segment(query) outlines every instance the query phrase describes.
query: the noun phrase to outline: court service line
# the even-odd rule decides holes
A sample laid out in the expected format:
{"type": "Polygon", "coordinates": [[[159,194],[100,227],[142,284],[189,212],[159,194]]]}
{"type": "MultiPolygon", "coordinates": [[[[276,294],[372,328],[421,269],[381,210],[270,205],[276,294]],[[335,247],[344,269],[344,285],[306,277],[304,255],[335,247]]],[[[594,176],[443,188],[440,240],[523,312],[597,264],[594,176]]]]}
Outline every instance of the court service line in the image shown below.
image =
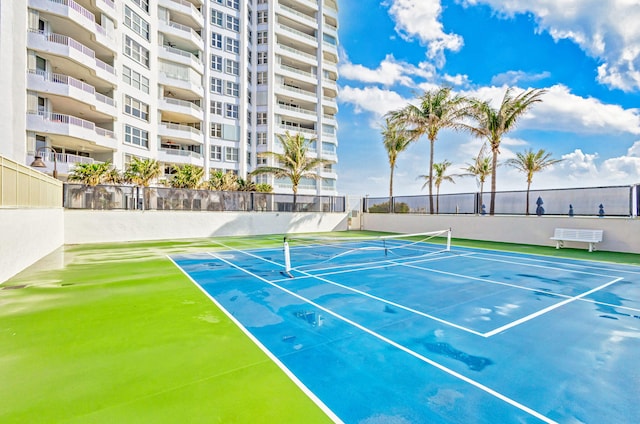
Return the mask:
{"type": "Polygon", "coordinates": [[[546,423],[553,424],[557,424],[557,422],[509,397],[500,393],[481,383],[463,375],[412,350],[376,332],[313,301],[270,281],[212,253],[208,253],[213,257],[226,263],[234,268],[278,289],[331,315],[390,345],[444,372],[477,388],[540,420],[546,423]]]}
{"type": "Polygon", "coordinates": [[[524,323],[538,317],[567,304],[573,302],[598,291],[607,287],[623,279],[622,276],[600,286],[583,293],[579,295],[565,300],[524,317],[498,328],[483,334],[484,337],[488,338],[494,335],[524,323]]]}
{"type": "MultiPolygon", "coordinates": [[[[296,269],[295,270],[308,278],[316,279],[332,285],[337,286],[342,288],[384,303],[430,319],[475,335],[482,336],[482,333],[439,318],[409,307],[365,292],[312,274],[296,269]]],[[[270,263],[278,265],[283,267],[283,265],[278,263],[258,256],[251,253],[238,250],[239,252],[270,263]]],[[[213,253],[208,253],[208,254],[226,262],[227,261],[213,253]]],[[[285,281],[290,281],[290,279],[285,279],[281,280],[276,280],[276,282],[285,281]]],[[[372,267],[373,268],[377,268],[382,266],[372,267]]],[[[229,263],[230,265],[234,266],[233,264],[229,263]]]]}

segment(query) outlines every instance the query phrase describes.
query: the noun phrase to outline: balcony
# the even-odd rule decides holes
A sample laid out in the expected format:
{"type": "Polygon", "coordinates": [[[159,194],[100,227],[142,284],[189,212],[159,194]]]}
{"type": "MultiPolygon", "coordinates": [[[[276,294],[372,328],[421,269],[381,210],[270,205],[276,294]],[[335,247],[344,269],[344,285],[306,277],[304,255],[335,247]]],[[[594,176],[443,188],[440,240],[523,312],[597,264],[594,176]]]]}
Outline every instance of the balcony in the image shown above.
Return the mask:
{"type": "Polygon", "coordinates": [[[83,103],[92,110],[105,114],[113,118],[117,115],[116,105],[114,99],[97,92],[93,86],[69,76],[60,74],[46,72],[38,70],[28,70],[27,75],[27,87],[31,90],[48,93],[65,97],[83,103]]]}
{"type": "Polygon", "coordinates": [[[40,112],[27,112],[27,130],[37,132],[41,132],[65,136],[86,141],[113,150],[117,150],[117,144],[114,132],[97,126],[94,122],[89,121],[73,116],[56,113],[40,112]]]}
{"type": "Polygon", "coordinates": [[[184,116],[200,121],[204,120],[204,113],[201,107],[192,102],[166,97],[159,100],[158,109],[162,111],[184,116]]]}
{"type": "Polygon", "coordinates": [[[276,85],[276,90],[283,94],[285,94],[311,102],[315,103],[317,100],[316,93],[309,91],[290,86],[282,84],[276,85]]]}
{"type": "Polygon", "coordinates": [[[159,53],[159,58],[168,60],[174,62],[189,66],[198,71],[202,71],[202,62],[200,58],[196,55],[188,51],[183,50],[175,47],[167,46],[161,46],[158,51],[159,53]]]}
{"type": "Polygon", "coordinates": [[[170,21],[168,22],[159,22],[159,31],[168,35],[182,39],[188,41],[195,49],[200,51],[204,50],[204,43],[201,36],[192,28],[188,26],[177,23],[177,22],[170,21]]]}
{"type": "Polygon", "coordinates": [[[315,111],[293,106],[281,104],[277,104],[278,112],[281,114],[294,117],[295,118],[300,118],[315,121],[317,117],[317,113],[315,111]]]}
{"type": "Polygon", "coordinates": [[[284,56],[289,57],[293,57],[301,61],[312,65],[316,65],[317,61],[316,55],[307,53],[280,43],[277,43],[278,53],[284,56]]]}
{"type": "Polygon", "coordinates": [[[188,150],[176,149],[170,149],[162,148],[158,150],[158,162],[168,163],[189,164],[202,167],[204,164],[203,157],[200,153],[194,152],[188,150]]]}
{"type": "Polygon", "coordinates": [[[279,66],[276,70],[276,73],[286,76],[289,76],[313,84],[317,83],[317,78],[316,74],[295,68],[291,66],[283,64],[279,64],[279,66]]]}
{"type": "Polygon", "coordinates": [[[32,49],[39,51],[44,51],[58,56],[65,57],[88,69],[94,75],[108,82],[113,86],[117,86],[118,81],[114,67],[96,58],[94,51],[81,43],[67,36],[59,34],[30,30],[28,34],[27,46],[32,49]]]}
{"type": "Polygon", "coordinates": [[[184,0],[159,0],[158,5],[174,12],[176,12],[189,17],[195,27],[204,27],[204,19],[201,11],[196,8],[193,4],[188,1],[184,0]]]}
{"type": "Polygon", "coordinates": [[[297,133],[301,133],[305,134],[308,138],[315,138],[317,135],[317,131],[314,129],[306,128],[294,125],[282,124],[278,124],[279,133],[283,134],[287,131],[293,134],[297,133]]]}
{"type": "Polygon", "coordinates": [[[194,75],[188,75],[184,73],[176,72],[170,68],[160,69],[158,82],[162,85],[170,87],[174,87],[188,91],[200,98],[204,97],[204,89],[202,85],[194,75]]]}
{"type": "Polygon", "coordinates": [[[301,12],[285,5],[279,4],[276,12],[291,19],[295,21],[303,24],[307,24],[312,27],[317,27],[317,21],[315,17],[301,12]]]}
{"type": "MultiPolygon", "coordinates": [[[[64,153],[55,153],[55,160],[54,157],[54,153],[50,151],[40,151],[38,154],[43,160],[47,166],[43,172],[52,173],[54,169],[54,166],[59,175],[67,175],[72,171],[76,164],[83,163],[102,163],[93,159],[93,158],[64,153]]],[[[27,159],[27,163],[31,163],[35,157],[35,152],[29,152],[27,159]]]]}
{"type": "Polygon", "coordinates": [[[158,127],[158,133],[160,137],[171,139],[176,139],[200,144],[204,144],[204,137],[202,131],[196,128],[190,126],[170,123],[161,123],[158,127]]]}
{"type": "Polygon", "coordinates": [[[96,22],[95,14],[85,8],[73,0],[28,0],[29,7],[55,15],[66,19],[80,26],[88,31],[94,39],[98,43],[114,52],[115,38],[115,34],[107,31],[107,29],[96,22]]]}
{"type": "Polygon", "coordinates": [[[318,40],[316,37],[282,24],[278,24],[276,28],[279,33],[285,35],[292,40],[297,43],[304,43],[312,47],[317,48],[318,44],[318,40]]]}

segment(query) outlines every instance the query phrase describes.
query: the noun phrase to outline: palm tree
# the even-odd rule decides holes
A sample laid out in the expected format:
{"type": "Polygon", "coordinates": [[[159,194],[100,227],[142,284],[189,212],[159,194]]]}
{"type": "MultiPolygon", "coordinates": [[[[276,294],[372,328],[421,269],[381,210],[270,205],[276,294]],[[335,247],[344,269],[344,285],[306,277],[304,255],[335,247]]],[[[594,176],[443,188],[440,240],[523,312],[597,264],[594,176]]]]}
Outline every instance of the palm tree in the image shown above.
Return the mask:
{"type": "Polygon", "coordinates": [[[393,182],[394,170],[396,166],[396,162],[399,154],[407,148],[412,141],[403,123],[392,119],[388,114],[385,120],[385,125],[382,130],[383,140],[384,146],[387,152],[390,169],[389,196],[391,200],[393,196],[393,182]]]}
{"type": "Polygon", "coordinates": [[[490,215],[494,215],[495,209],[496,177],[499,149],[501,141],[503,135],[514,129],[519,117],[523,115],[534,103],[541,101],[541,96],[547,91],[542,89],[531,89],[516,96],[512,95],[513,89],[507,89],[503,98],[499,109],[494,109],[488,102],[477,100],[472,101],[474,118],[477,120],[477,127],[469,127],[468,129],[477,136],[485,137],[489,143],[492,153],[492,175],[490,209],[490,215]]]}
{"type": "Polygon", "coordinates": [[[68,181],[79,182],[90,187],[94,187],[105,182],[109,178],[108,176],[112,171],[112,166],[110,162],[106,162],[102,163],[76,163],[73,169],[68,176],[68,181]]]}
{"type": "Polygon", "coordinates": [[[516,153],[516,158],[509,159],[506,164],[513,167],[527,175],[526,208],[526,215],[529,215],[529,193],[534,173],[539,172],[552,165],[561,161],[561,159],[552,159],[552,153],[546,152],[543,148],[534,153],[532,149],[528,149],[523,153],[516,153]]]}
{"type": "Polygon", "coordinates": [[[277,137],[281,144],[283,149],[283,153],[269,152],[258,153],[258,157],[272,157],[281,166],[266,166],[260,167],[253,171],[250,175],[270,174],[277,178],[289,178],[292,184],[293,198],[293,211],[296,211],[296,206],[298,186],[303,178],[309,178],[317,180],[322,178],[315,171],[321,166],[330,163],[329,159],[313,158],[307,156],[311,142],[305,139],[303,135],[299,133],[292,135],[287,131],[284,135],[278,134],[277,137]]]}
{"type": "Polygon", "coordinates": [[[150,197],[151,193],[147,189],[153,180],[157,179],[162,173],[159,163],[154,159],[142,159],[134,157],[128,165],[124,175],[125,180],[140,187],[144,187],[144,208],[149,210],[150,204],[150,197]]]}
{"type": "Polygon", "coordinates": [[[420,175],[419,178],[423,178],[426,180],[422,188],[426,187],[433,179],[433,183],[436,187],[436,214],[440,213],[439,212],[439,192],[441,184],[446,181],[450,182],[455,184],[454,177],[460,176],[459,174],[445,175],[448,168],[452,163],[445,159],[442,163],[433,163],[433,172],[429,175],[420,175]]]}
{"type": "Polygon", "coordinates": [[[211,174],[209,181],[205,182],[205,187],[210,190],[217,191],[234,191],[238,189],[238,177],[234,173],[230,171],[225,172],[217,171],[211,174]]]}
{"type": "Polygon", "coordinates": [[[462,169],[467,172],[459,176],[474,176],[478,185],[480,190],[479,197],[479,202],[478,209],[481,209],[483,202],[483,188],[487,177],[492,174],[492,157],[486,154],[486,144],[483,145],[475,159],[473,164],[467,164],[467,167],[462,169]]]}
{"type": "Polygon", "coordinates": [[[186,164],[182,166],[173,166],[176,172],[169,181],[169,185],[174,188],[197,189],[201,184],[204,173],[204,169],[190,164],[186,164]]]}
{"type": "Polygon", "coordinates": [[[433,200],[432,191],[434,156],[434,145],[440,130],[447,128],[456,129],[466,128],[462,121],[470,112],[468,99],[458,95],[452,96],[451,87],[442,87],[437,90],[427,91],[420,97],[418,107],[411,104],[391,114],[392,118],[401,122],[408,126],[413,142],[426,134],[430,144],[429,179],[428,178],[430,211],[433,215],[433,200]]]}

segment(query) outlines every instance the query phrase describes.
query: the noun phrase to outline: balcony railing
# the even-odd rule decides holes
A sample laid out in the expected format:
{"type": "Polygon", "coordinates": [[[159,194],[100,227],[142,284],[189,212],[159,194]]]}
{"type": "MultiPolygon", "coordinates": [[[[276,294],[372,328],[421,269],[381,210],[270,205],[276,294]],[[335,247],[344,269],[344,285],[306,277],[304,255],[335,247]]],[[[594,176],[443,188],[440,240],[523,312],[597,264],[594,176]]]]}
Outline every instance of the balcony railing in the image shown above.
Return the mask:
{"type": "Polygon", "coordinates": [[[281,4],[280,7],[281,9],[297,16],[315,25],[317,23],[315,17],[312,17],[287,6],[281,4]]]}
{"type": "Polygon", "coordinates": [[[192,13],[193,13],[199,17],[202,18],[202,14],[200,10],[199,10],[191,3],[185,0],[167,0],[171,3],[175,3],[186,7],[190,9],[192,13]]]}
{"type": "Polygon", "coordinates": [[[65,35],[53,33],[47,33],[37,30],[30,30],[29,32],[41,35],[46,41],[57,44],[63,45],[75,50],[94,61],[95,61],[97,67],[106,71],[111,74],[116,75],[115,69],[110,65],[109,65],[97,58],[93,50],[79,42],[65,35]]]}
{"type": "Polygon", "coordinates": [[[317,59],[316,56],[308,53],[306,53],[294,48],[278,43],[278,46],[283,50],[291,53],[298,56],[313,60],[315,61],[317,59]]]}
{"type": "Polygon", "coordinates": [[[189,157],[198,159],[202,158],[202,154],[195,152],[187,150],[175,149],[169,149],[163,148],[159,150],[169,155],[173,155],[185,157],[189,157]]]}
{"type": "Polygon", "coordinates": [[[312,78],[316,78],[316,75],[310,72],[307,72],[284,64],[280,64],[281,69],[307,77],[312,78]]]}
{"type": "Polygon", "coordinates": [[[168,129],[188,132],[194,135],[201,136],[203,132],[199,129],[190,126],[170,123],[161,123],[161,126],[164,127],[168,129]]]}
{"type": "Polygon", "coordinates": [[[95,131],[98,135],[115,139],[115,135],[114,132],[97,126],[92,122],[73,116],[56,113],[40,112],[28,112],[28,114],[40,116],[44,120],[56,123],[79,127],[86,129],[95,131]]]}
{"type": "MultiPolygon", "coordinates": [[[[95,163],[102,163],[97,161],[90,157],[81,156],[72,154],[62,153],[55,153],[55,162],[53,152],[47,151],[42,151],[37,154],[42,157],[44,161],[48,162],[69,163],[73,164],[80,163],[86,163],[90,164],[95,163]]],[[[35,156],[35,152],[29,152],[30,156],[35,156]]]]}
{"type": "Polygon", "coordinates": [[[202,108],[196,104],[193,103],[188,101],[177,99],[165,97],[161,99],[169,104],[189,108],[196,112],[202,112],[202,108]]]}
{"type": "Polygon", "coordinates": [[[304,132],[312,134],[317,135],[317,131],[315,129],[311,129],[292,125],[284,124],[280,124],[279,127],[280,128],[284,130],[292,131],[297,132],[304,132]]]}
{"type": "Polygon", "coordinates": [[[187,32],[200,41],[202,41],[200,34],[199,34],[192,28],[188,26],[177,23],[178,22],[169,21],[168,24],[171,27],[176,29],[180,31],[187,32]]]}
{"type": "Polygon", "coordinates": [[[279,24],[278,27],[284,31],[298,36],[304,38],[313,42],[317,42],[317,38],[314,36],[307,34],[303,32],[287,26],[285,25],[279,24]]]}
{"type": "Polygon", "coordinates": [[[43,78],[45,81],[49,81],[53,83],[66,85],[83,91],[91,95],[95,96],[96,100],[111,106],[115,106],[115,100],[95,91],[95,87],[84,82],[63,74],[52,73],[40,70],[29,69],[27,73],[37,75],[43,78]]]}
{"type": "Polygon", "coordinates": [[[315,97],[315,93],[310,91],[304,90],[294,87],[292,87],[287,85],[281,84],[277,86],[284,90],[301,94],[308,96],[315,97]]]}
{"type": "Polygon", "coordinates": [[[288,105],[278,104],[278,107],[287,110],[294,112],[308,115],[312,116],[316,116],[316,112],[299,107],[292,106],[288,105]]]}
{"type": "Polygon", "coordinates": [[[181,56],[194,61],[199,64],[201,64],[202,63],[199,57],[190,52],[173,47],[169,46],[163,46],[163,47],[167,52],[181,56]]]}

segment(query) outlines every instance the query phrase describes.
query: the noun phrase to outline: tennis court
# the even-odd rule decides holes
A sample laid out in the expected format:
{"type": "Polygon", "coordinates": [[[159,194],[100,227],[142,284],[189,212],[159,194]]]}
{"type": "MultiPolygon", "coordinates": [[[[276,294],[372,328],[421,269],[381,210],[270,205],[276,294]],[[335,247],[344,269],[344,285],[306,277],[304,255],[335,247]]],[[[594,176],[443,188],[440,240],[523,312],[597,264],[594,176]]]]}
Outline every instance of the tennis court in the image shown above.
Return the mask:
{"type": "Polygon", "coordinates": [[[584,422],[636,422],[640,414],[640,367],[636,366],[640,349],[640,267],[457,247],[445,248],[446,233],[404,237],[288,239],[281,247],[246,250],[231,248],[217,252],[176,255],[171,259],[218,305],[337,422],[353,423],[584,422]]]}

